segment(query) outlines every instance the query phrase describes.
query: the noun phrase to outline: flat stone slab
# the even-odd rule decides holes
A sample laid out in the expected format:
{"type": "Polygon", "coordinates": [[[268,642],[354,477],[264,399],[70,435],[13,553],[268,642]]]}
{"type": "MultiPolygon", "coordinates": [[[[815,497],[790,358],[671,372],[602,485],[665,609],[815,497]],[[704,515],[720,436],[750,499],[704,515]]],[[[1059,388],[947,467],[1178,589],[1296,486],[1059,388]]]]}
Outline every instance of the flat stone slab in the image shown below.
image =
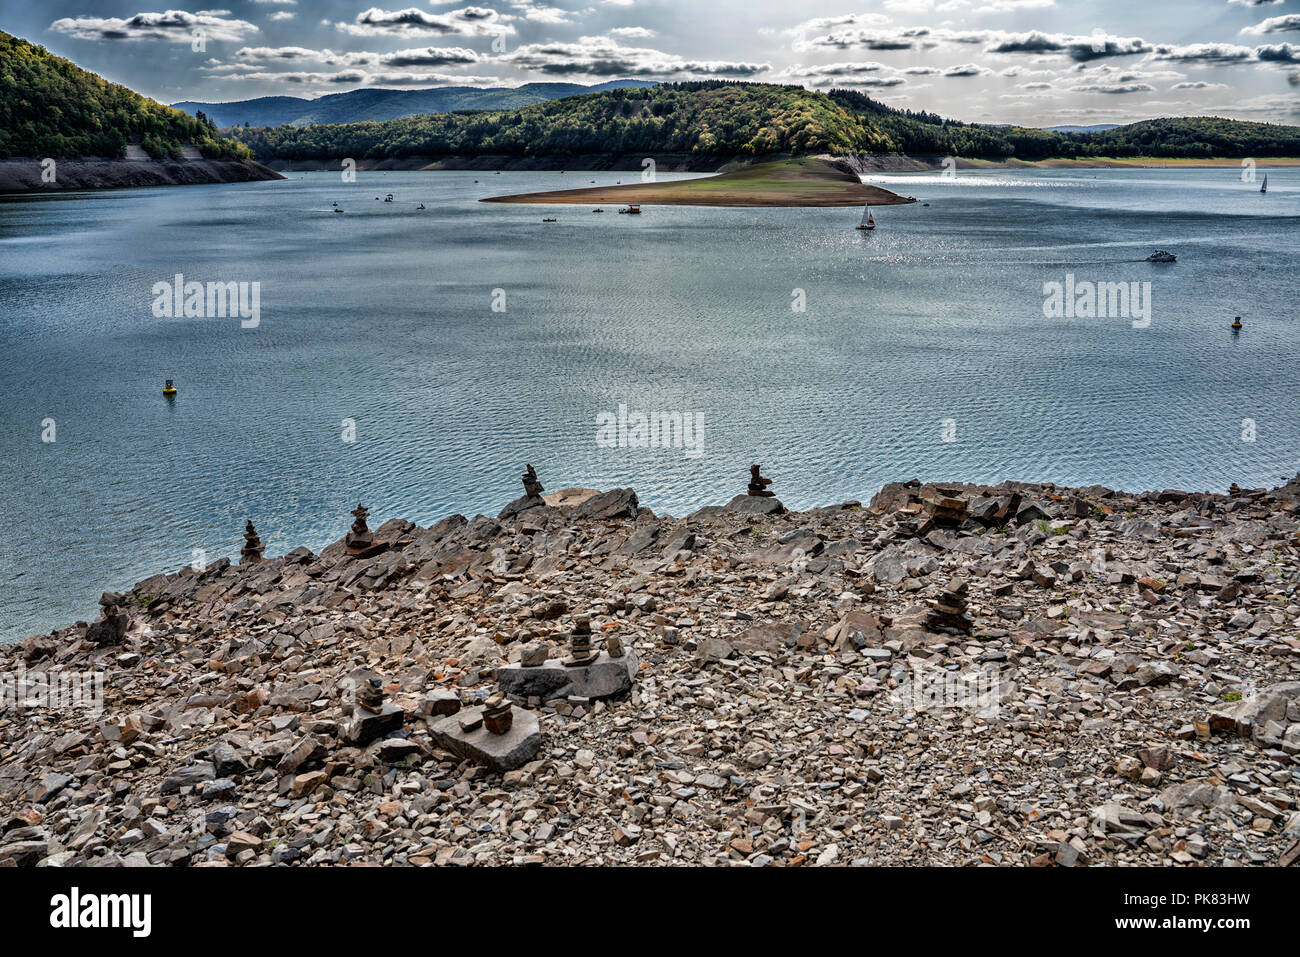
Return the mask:
{"type": "Polygon", "coordinates": [[[437,745],[459,756],[501,773],[519,768],[533,759],[541,747],[540,723],[537,714],[516,707],[512,709],[512,725],[505,734],[498,735],[489,731],[480,723],[474,730],[466,731],[461,728],[462,719],[475,717],[481,719],[483,706],[476,706],[461,713],[440,719],[430,726],[430,733],[437,745]]]}
{"type": "Polygon", "coordinates": [[[515,663],[497,669],[496,680],[499,688],[506,693],[524,697],[537,696],[544,700],[574,696],[597,700],[617,697],[630,692],[639,668],[639,660],[634,652],[627,650],[622,657],[612,658],[603,650],[592,663],[582,667],[566,667],[559,659],[549,659],[539,666],[526,667],[515,663]]]}
{"type": "Polygon", "coordinates": [[[405,712],[399,707],[387,702],[379,713],[372,713],[357,706],[353,718],[341,729],[341,737],[347,742],[357,746],[363,746],[371,741],[402,728],[405,718],[405,712]]]}
{"type": "Polygon", "coordinates": [[[551,507],[566,507],[577,506],[601,494],[599,490],[583,488],[564,488],[556,491],[544,494],[542,498],[545,504],[551,507]]]}

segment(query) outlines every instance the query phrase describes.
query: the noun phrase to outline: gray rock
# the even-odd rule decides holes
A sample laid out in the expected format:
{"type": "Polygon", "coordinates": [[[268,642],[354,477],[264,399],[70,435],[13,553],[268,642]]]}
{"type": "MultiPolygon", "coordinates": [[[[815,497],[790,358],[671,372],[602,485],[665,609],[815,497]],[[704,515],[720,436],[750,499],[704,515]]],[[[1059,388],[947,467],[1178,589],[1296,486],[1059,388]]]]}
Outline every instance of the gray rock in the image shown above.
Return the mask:
{"type": "Polygon", "coordinates": [[[234,797],[236,792],[236,785],[234,781],[228,778],[221,778],[210,781],[203,782],[201,793],[203,800],[220,799],[228,799],[234,797]]]}
{"type": "Polygon", "coordinates": [[[795,622],[774,622],[750,627],[729,639],[735,650],[743,652],[765,652],[771,654],[776,654],[782,651],[789,645],[793,645],[803,629],[803,624],[795,622]]]}
{"type": "Polygon", "coordinates": [[[511,502],[501,510],[498,516],[498,520],[505,520],[513,518],[528,510],[548,507],[541,496],[532,496],[526,495],[511,502]]]}
{"type": "Polygon", "coordinates": [[[883,640],[883,634],[874,615],[863,609],[852,609],[844,614],[831,635],[831,647],[837,651],[859,651],[866,648],[879,647],[883,640]]]}
{"type": "Polygon", "coordinates": [[[215,769],[213,764],[209,762],[201,762],[180,768],[174,771],[164,779],[160,787],[160,793],[164,795],[177,793],[184,787],[197,785],[215,779],[215,769]]]}
{"type": "Polygon", "coordinates": [[[774,497],[756,496],[751,496],[747,494],[741,494],[732,498],[725,507],[728,511],[746,514],[761,515],[785,513],[785,509],[782,503],[774,497]]]}
{"type": "Polygon", "coordinates": [[[723,660],[731,656],[734,652],[732,645],[724,639],[716,638],[706,638],[699,642],[697,649],[697,657],[702,663],[723,660]]]}
{"type": "Polygon", "coordinates": [[[490,769],[501,773],[518,768],[532,760],[540,749],[542,741],[538,716],[532,712],[518,708],[513,708],[512,725],[504,734],[493,734],[481,725],[482,706],[470,709],[465,714],[477,716],[481,723],[473,730],[462,730],[460,715],[442,718],[431,726],[430,733],[438,746],[490,769]]]}
{"type": "Polygon", "coordinates": [[[446,716],[455,714],[461,709],[461,701],[458,695],[453,692],[443,689],[436,689],[426,693],[419,706],[419,714],[426,716],[446,716]]]}
{"type": "Polygon", "coordinates": [[[526,647],[521,651],[520,664],[526,667],[538,667],[544,664],[549,656],[549,645],[538,643],[526,647]]]}
{"type": "Polygon", "coordinates": [[[340,731],[340,736],[344,741],[357,746],[363,746],[371,741],[402,728],[405,718],[404,710],[391,703],[386,703],[380,713],[373,713],[358,707],[352,719],[340,731]]]}
{"type": "Polygon", "coordinates": [[[72,783],[73,779],[69,774],[52,773],[45,776],[36,792],[32,798],[33,802],[39,804],[46,802],[72,783]]]}
{"type": "Polygon", "coordinates": [[[577,518],[600,520],[636,519],[638,511],[638,499],[634,490],[629,488],[611,490],[588,499],[574,509],[577,518]]]}
{"type": "Polygon", "coordinates": [[[595,700],[618,697],[630,691],[639,667],[639,659],[633,651],[626,651],[622,657],[612,658],[602,651],[592,663],[581,667],[567,667],[559,660],[547,660],[540,666],[533,667],[511,664],[497,669],[496,680],[499,688],[506,693],[523,697],[536,696],[545,699],[579,697],[595,700]]]}
{"type": "Polygon", "coordinates": [[[402,738],[390,738],[381,742],[377,747],[378,757],[383,761],[389,763],[397,763],[412,755],[420,755],[421,747],[417,742],[402,738]]]}
{"type": "Polygon", "coordinates": [[[217,775],[223,777],[232,777],[239,776],[247,772],[249,768],[248,764],[235,748],[223,742],[221,742],[214,746],[211,752],[211,757],[217,775]]]}

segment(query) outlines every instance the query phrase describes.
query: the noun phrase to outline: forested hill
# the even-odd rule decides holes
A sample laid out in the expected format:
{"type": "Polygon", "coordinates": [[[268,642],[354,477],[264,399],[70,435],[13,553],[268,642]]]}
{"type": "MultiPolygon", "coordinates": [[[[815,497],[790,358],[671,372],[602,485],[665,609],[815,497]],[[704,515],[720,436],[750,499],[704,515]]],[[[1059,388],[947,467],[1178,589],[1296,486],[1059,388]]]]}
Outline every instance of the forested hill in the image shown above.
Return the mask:
{"type": "Polygon", "coordinates": [[[854,91],[832,90],[828,98],[850,111],[870,119],[896,145],[896,152],[916,154],[945,154],[967,158],[1036,160],[1052,158],[1129,157],[1201,158],[1300,157],[1300,127],[1207,117],[1164,118],[1086,132],[969,124],[943,118],[935,114],[894,109],[854,91]]]}
{"type": "Polygon", "coordinates": [[[180,158],[182,146],[194,146],[207,158],[249,158],[252,154],[244,145],[220,136],[212,123],[161,104],[82,69],[36,45],[0,31],[0,159],[14,157],[124,157],[126,144],[139,143],[153,158],[180,158]]]}
{"type": "Polygon", "coordinates": [[[467,86],[451,86],[409,90],[403,89],[366,88],[326,95],[314,99],[280,96],[219,103],[183,101],[171,105],[194,116],[201,112],[221,126],[276,126],[286,123],[296,125],[377,122],[425,114],[470,110],[508,110],[566,97],[609,89],[656,85],[651,81],[617,80],[589,86],[575,83],[537,82],[511,87],[484,88],[467,86]]]}
{"type": "Polygon", "coordinates": [[[1102,156],[1229,157],[1300,157],[1300,128],[1208,118],[1156,120],[1089,134],[960,123],[931,114],[896,110],[853,91],[812,92],[801,87],[724,81],[700,81],[595,92],[515,109],[427,115],[374,123],[239,129],[232,132],[262,160],[393,159],[412,156],[462,156],[561,157],[588,154],[682,154],[747,157],[784,153],[802,154],[901,153],[948,155],[996,160],[1102,156]]]}
{"type": "Polygon", "coordinates": [[[638,89],[620,89],[573,96],[512,110],[467,112],[417,116],[388,122],[237,130],[233,134],[253,148],[255,155],[269,159],[330,159],[343,156],[376,158],[418,155],[468,155],[553,156],[612,153],[669,153],[750,156],[784,152],[809,153],[889,150],[889,141],[879,134],[869,119],[850,112],[827,97],[798,87],[718,82],[664,84],[638,89]]]}

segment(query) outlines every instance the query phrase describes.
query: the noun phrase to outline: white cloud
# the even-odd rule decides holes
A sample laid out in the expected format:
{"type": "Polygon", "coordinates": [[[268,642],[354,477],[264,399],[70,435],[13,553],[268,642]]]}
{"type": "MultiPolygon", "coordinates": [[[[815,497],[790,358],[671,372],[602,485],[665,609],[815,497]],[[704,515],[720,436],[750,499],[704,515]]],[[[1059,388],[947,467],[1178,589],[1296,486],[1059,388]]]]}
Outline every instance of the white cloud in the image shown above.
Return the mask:
{"type": "Polygon", "coordinates": [[[417,8],[387,11],[372,7],[359,13],[352,23],[336,23],[337,30],[356,36],[379,36],[404,37],[458,35],[477,36],[513,35],[516,31],[497,10],[468,6],[440,14],[427,13],[417,8]]]}
{"type": "Polygon", "coordinates": [[[235,58],[242,61],[271,64],[316,63],[331,66],[427,67],[478,63],[481,57],[474,50],[458,47],[424,47],[385,52],[358,51],[350,52],[337,52],[327,49],[315,49],[292,46],[278,47],[242,47],[233,54],[235,58]]]}
{"type": "Polygon", "coordinates": [[[613,28],[608,31],[608,35],[625,39],[647,39],[656,36],[656,31],[638,26],[633,26],[629,27],[619,27],[613,28]]]}
{"type": "Polygon", "coordinates": [[[246,21],[217,16],[210,12],[198,14],[175,10],[168,10],[162,13],[150,12],[136,14],[129,18],[108,18],[84,16],[58,19],[49,26],[51,30],[79,39],[140,41],[149,40],[191,43],[197,29],[207,40],[226,41],[239,41],[259,31],[258,27],[246,21]]]}
{"type": "Polygon", "coordinates": [[[458,85],[505,86],[499,77],[491,76],[461,75],[432,72],[372,72],[354,69],[332,72],[289,72],[255,71],[224,74],[221,79],[243,82],[252,82],[291,87],[356,87],[458,85]]]}
{"type": "Polygon", "coordinates": [[[581,75],[609,77],[723,76],[728,77],[749,77],[770,70],[770,63],[690,60],[654,49],[626,47],[607,37],[583,36],[575,43],[547,43],[527,44],[499,58],[501,62],[551,75],[581,75]]]}
{"type": "Polygon", "coordinates": [[[1256,25],[1242,29],[1240,33],[1247,34],[1262,35],[1271,33],[1300,31],[1300,14],[1289,14],[1267,19],[1256,25]]]}
{"type": "Polygon", "coordinates": [[[1224,43],[1198,43],[1179,46],[1175,45],[1165,45],[1157,46],[1153,54],[1153,59],[1192,63],[1225,64],[1248,61],[1254,58],[1256,52],[1248,47],[1224,43]]]}

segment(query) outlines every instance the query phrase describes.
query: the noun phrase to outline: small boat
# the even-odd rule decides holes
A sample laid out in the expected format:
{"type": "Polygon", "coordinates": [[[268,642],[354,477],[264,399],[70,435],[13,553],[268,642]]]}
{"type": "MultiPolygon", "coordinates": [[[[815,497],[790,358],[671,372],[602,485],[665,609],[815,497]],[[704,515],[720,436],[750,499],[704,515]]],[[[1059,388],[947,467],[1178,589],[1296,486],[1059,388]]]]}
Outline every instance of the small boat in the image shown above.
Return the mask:
{"type": "Polygon", "coordinates": [[[603,213],[605,210],[602,208],[596,208],[591,211],[594,213],[603,213]]]}
{"type": "Polygon", "coordinates": [[[641,214],[641,208],[639,204],[628,204],[630,205],[617,211],[621,214],[641,214]]]}
{"type": "Polygon", "coordinates": [[[417,210],[424,210],[426,209],[425,205],[422,203],[417,206],[417,210]]]}
{"type": "Polygon", "coordinates": [[[177,390],[174,385],[172,380],[168,379],[165,383],[163,391],[163,395],[169,398],[175,397],[177,393],[177,390]]]}
{"type": "Polygon", "coordinates": [[[340,208],[334,208],[332,212],[340,214],[344,212],[343,208],[339,207],[340,208]]]}
{"type": "Polygon", "coordinates": [[[869,204],[864,204],[864,209],[861,222],[855,228],[858,230],[874,230],[876,227],[869,208],[869,204]]]}
{"type": "Polygon", "coordinates": [[[1267,174],[1263,177],[1263,181],[1260,190],[1261,193],[1267,193],[1267,174]]]}
{"type": "Polygon", "coordinates": [[[550,223],[557,222],[557,218],[543,218],[542,223],[550,223]]]}
{"type": "Polygon", "coordinates": [[[1176,262],[1176,258],[1174,254],[1161,250],[1157,249],[1143,261],[1161,263],[1169,263],[1176,262]]]}
{"type": "Polygon", "coordinates": [[[389,203],[394,202],[394,197],[392,193],[390,193],[385,196],[384,202],[389,203]]]}

